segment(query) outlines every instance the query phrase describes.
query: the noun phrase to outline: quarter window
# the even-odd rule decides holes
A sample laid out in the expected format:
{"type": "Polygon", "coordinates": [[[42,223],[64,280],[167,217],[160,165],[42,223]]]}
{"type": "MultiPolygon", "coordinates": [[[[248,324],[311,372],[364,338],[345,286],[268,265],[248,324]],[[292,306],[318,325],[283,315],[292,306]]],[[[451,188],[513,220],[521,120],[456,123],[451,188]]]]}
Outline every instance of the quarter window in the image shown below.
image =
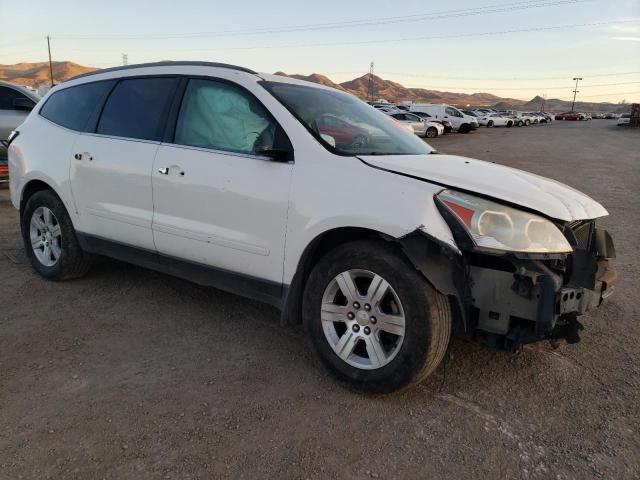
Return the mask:
{"type": "MultiPolygon", "coordinates": [[[[20,108],[17,108],[14,103],[16,99],[26,99],[25,95],[11,88],[5,87],[0,87],[0,110],[20,110],[20,108]]],[[[32,102],[34,106],[36,104],[32,102]]]]}
{"type": "Polygon", "coordinates": [[[249,154],[259,154],[260,150],[273,148],[276,129],[275,125],[263,106],[252,96],[240,88],[221,82],[209,80],[193,79],[187,84],[176,126],[174,143],[184,145],[249,154]]]}
{"type": "Polygon", "coordinates": [[[141,78],[123,80],[118,83],[109,96],[102,112],[97,128],[97,133],[107,135],[146,140],[160,140],[164,123],[164,118],[177,83],[177,78],[141,78]]]}
{"type": "Polygon", "coordinates": [[[79,85],[54,92],[48,99],[40,111],[40,115],[55,123],[67,128],[79,131],[84,131],[89,119],[96,109],[99,103],[108,90],[113,85],[113,81],[103,81],[79,85]]]}

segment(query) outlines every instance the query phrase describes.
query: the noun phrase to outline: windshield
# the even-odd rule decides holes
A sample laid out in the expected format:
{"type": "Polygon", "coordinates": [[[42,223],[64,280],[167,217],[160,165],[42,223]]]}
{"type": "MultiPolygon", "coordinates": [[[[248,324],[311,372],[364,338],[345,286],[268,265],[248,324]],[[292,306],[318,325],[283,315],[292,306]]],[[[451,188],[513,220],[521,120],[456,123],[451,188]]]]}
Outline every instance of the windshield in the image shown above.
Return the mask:
{"type": "Polygon", "coordinates": [[[334,90],[294,84],[271,82],[260,83],[295,116],[328,150],[341,155],[406,155],[429,154],[432,150],[430,146],[418,138],[404,125],[351,95],[334,90]]]}

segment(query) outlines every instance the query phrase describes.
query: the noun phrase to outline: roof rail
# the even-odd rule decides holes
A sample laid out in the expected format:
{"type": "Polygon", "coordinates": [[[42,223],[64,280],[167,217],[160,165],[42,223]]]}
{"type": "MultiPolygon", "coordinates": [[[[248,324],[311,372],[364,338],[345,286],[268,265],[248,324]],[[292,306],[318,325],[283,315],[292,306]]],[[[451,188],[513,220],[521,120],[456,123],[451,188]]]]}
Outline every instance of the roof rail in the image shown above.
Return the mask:
{"type": "Polygon", "coordinates": [[[68,80],[69,81],[93,75],[110,72],[132,69],[139,68],[165,66],[203,66],[223,68],[231,69],[257,75],[257,72],[247,68],[223,63],[200,61],[159,61],[161,62],[156,62],[136,64],[100,69],[75,76],[68,80]]]}

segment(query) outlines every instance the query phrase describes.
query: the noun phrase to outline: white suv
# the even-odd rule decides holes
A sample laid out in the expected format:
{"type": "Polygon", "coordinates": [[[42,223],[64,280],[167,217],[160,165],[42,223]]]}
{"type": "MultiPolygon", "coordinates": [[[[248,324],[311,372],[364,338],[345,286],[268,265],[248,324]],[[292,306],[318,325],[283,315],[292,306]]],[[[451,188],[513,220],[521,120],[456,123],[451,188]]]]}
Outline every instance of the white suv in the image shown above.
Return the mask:
{"type": "Polygon", "coordinates": [[[610,236],[593,221],[608,212],[591,198],[557,182],[488,162],[440,154],[399,124],[349,94],[315,84],[220,64],[189,62],[166,62],[105,70],[75,78],[51,90],[10,138],[9,154],[11,198],[20,215],[25,248],[33,267],[48,280],[76,278],[87,272],[92,254],[106,255],[267,302],[281,309],[283,323],[303,322],[322,361],[337,378],[359,391],[388,392],[406,388],[428,376],[442,360],[452,332],[497,348],[513,350],[523,344],[547,338],[577,340],[578,316],[612,293],[615,275],[605,259],[615,256],[610,236]]]}

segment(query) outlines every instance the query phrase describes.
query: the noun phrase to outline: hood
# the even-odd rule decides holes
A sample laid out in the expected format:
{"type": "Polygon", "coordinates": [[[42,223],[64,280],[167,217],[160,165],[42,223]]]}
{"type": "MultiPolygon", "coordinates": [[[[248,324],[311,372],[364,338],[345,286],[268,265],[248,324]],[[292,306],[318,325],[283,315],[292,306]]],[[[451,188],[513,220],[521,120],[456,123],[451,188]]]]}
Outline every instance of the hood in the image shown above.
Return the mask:
{"type": "Polygon", "coordinates": [[[440,154],[426,155],[362,156],[358,157],[370,166],[386,170],[392,173],[408,175],[436,184],[473,193],[473,192],[524,207],[542,214],[548,217],[564,221],[571,221],[592,219],[608,215],[604,207],[586,195],[562,183],[540,176],[494,163],[458,156],[440,154]]]}

